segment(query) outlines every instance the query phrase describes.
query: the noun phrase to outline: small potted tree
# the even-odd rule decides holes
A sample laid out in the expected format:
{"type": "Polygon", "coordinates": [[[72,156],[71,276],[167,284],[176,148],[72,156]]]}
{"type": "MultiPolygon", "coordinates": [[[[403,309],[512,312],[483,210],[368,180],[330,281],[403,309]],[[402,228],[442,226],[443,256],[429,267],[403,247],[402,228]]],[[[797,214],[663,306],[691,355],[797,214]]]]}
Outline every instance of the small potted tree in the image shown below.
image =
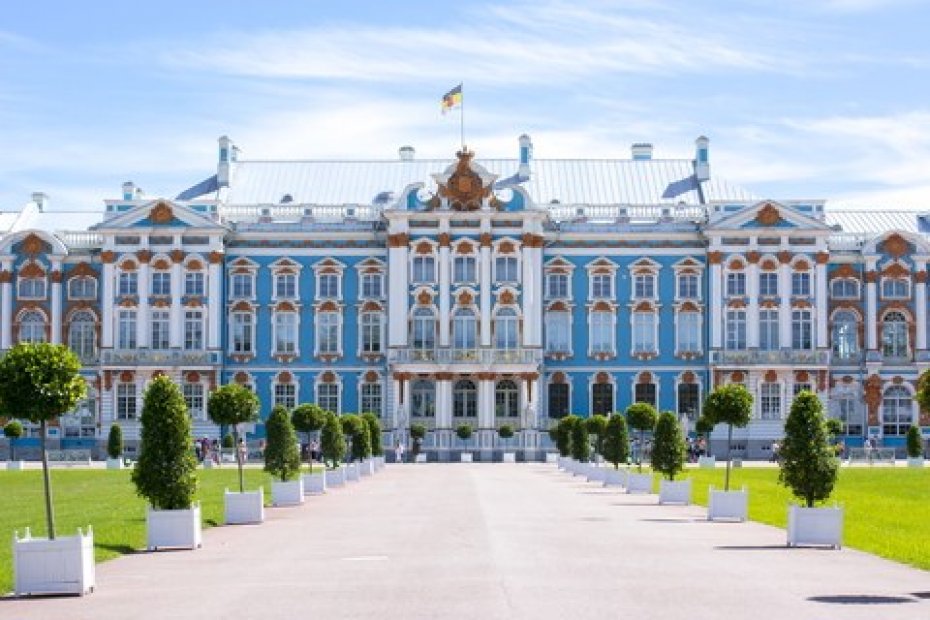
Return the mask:
{"type": "Polygon", "coordinates": [[[141,439],[139,456],[131,475],[138,494],[150,501],[147,510],[147,546],[149,550],[172,548],[200,548],[202,541],[200,505],[193,503],[197,485],[195,457],[190,448],[192,440],[190,418],[183,395],[177,385],[164,374],[152,380],[143,395],[143,406],[141,416],[141,439]]]}
{"type": "Polygon", "coordinates": [[[8,439],[10,448],[10,458],[7,464],[7,470],[20,470],[24,469],[24,462],[16,459],[16,441],[23,435],[24,429],[21,423],[16,420],[11,420],[4,426],[3,431],[4,436],[8,439]]]}
{"type": "Polygon", "coordinates": [[[838,471],[838,463],[828,439],[821,400],[813,393],[805,390],[796,396],[785,424],[785,435],[781,449],[779,481],[790,489],[794,495],[805,503],[804,507],[793,505],[789,506],[788,523],[788,546],[811,544],[840,547],[842,541],[843,509],[839,506],[818,508],[814,504],[828,499],[835,485],[838,471]]]}
{"type": "MultiPolygon", "coordinates": [[[[311,434],[321,430],[326,422],[326,412],[320,407],[313,403],[306,403],[297,406],[292,413],[292,423],[296,430],[307,434],[309,447],[311,434]]],[[[302,475],[305,493],[313,493],[318,494],[326,492],[326,486],[325,465],[322,471],[314,473],[313,468],[313,455],[308,446],[308,461],[309,473],[302,475]]]]}
{"type": "Polygon", "coordinates": [[[654,430],[657,418],[657,413],[654,407],[648,403],[638,402],[632,404],[627,408],[626,413],[628,424],[632,429],[639,431],[638,451],[636,451],[637,473],[629,473],[627,483],[627,492],[632,493],[636,492],[651,493],[653,485],[653,474],[642,472],[642,464],[645,451],[645,445],[646,433],[654,430]]]}
{"type": "MultiPolygon", "coordinates": [[[[463,423],[456,427],[455,431],[456,435],[463,444],[463,447],[467,447],[468,441],[473,436],[473,429],[471,425],[466,423],[463,423]]],[[[468,451],[463,450],[460,454],[460,462],[473,462],[473,453],[468,451]]]]}
{"type": "Polygon", "coordinates": [[[593,466],[588,468],[587,480],[590,481],[604,482],[606,469],[597,467],[598,462],[603,450],[603,442],[606,431],[607,423],[607,417],[600,414],[595,414],[583,420],[589,437],[589,442],[592,444],[593,450],[592,460],[593,466]]]}
{"type": "Polygon", "coordinates": [[[909,427],[906,437],[906,448],[908,459],[908,467],[914,467],[918,468],[923,467],[924,463],[923,454],[923,442],[920,427],[913,425],[909,427]]]}
{"type": "Polygon", "coordinates": [[[374,463],[375,470],[382,469],[384,465],[382,431],[379,419],[376,415],[370,412],[366,412],[361,415],[362,419],[366,424],[368,428],[372,459],[374,463]]]}
{"type": "Polygon", "coordinates": [[[748,516],[748,494],[745,488],[739,491],[729,490],[732,435],[734,427],[741,428],[746,426],[751,418],[753,398],[750,392],[741,384],[728,384],[716,388],[706,398],[704,406],[704,415],[711,424],[726,424],[728,428],[727,439],[727,453],[724,490],[720,491],[710,488],[708,502],[708,519],[733,519],[744,521],[748,516]]]}
{"type": "Polygon", "coordinates": [[[698,457],[698,466],[701,468],[714,469],[716,466],[715,457],[709,453],[710,437],[712,430],[713,432],[714,425],[706,416],[702,415],[697,420],[695,424],[695,430],[698,437],[699,446],[704,446],[698,457]]]}
{"type": "Polygon", "coordinates": [[[571,421],[575,416],[567,416],[560,419],[554,428],[549,431],[554,434],[553,439],[559,454],[558,468],[566,470],[570,470],[572,465],[571,452],[571,433],[570,431],[571,421]]]}
{"type": "Polygon", "coordinates": [[[371,444],[371,436],[367,422],[359,415],[352,414],[351,416],[354,420],[352,426],[352,439],[351,443],[352,457],[358,472],[363,476],[371,476],[374,472],[373,462],[371,460],[372,453],[371,444]]]}
{"type": "Polygon", "coordinates": [[[507,424],[503,424],[498,427],[497,432],[502,445],[502,461],[509,463],[516,463],[516,452],[506,450],[505,444],[509,443],[509,440],[514,437],[515,432],[513,426],[507,424]]]}
{"type": "Polygon", "coordinates": [[[331,412],[326,412],[326,420],[321,432],[321,448],[325,468],[325,482],[327,486],[343,486],[346,482],[346,470],[341,464],[347,449],[346,443],[341,424],[335,414],[331,412]]]}
{"type": "Polygon", "coordinates": [[[414,458],[414,463],[427,462],[427,455],[421,452],[423,440],[425,439],[427,430],[425,425],[421,423],[414,423],[410,425],[410,435],[412,442],[411,452],[414,458]]]}
{"type": "Polygon", "coordinates": [[[242,451],[235,448],[240,442],[239,425],[258,421],[260,405],[258,397],[249,389],[237,383],[231,383],[218,388],[209,395],[207,406],[208,417],[216,424],[231,427],[232,432],[224,436],[224,446],[228,443],[232,445],[238,472],[238,492],[230,492],[227,488],[224,493],[225,521],[228,524],[259,523],[264,520],[264,489],[260,485],[256,491],[246,491],[244,487],[243,458],[242,451]]]}
{"type": "Polygon", "coordinates": [[[0,360],[0,416],[10,418],[14,416],[39,424],[46,520],[48,538],[33,538],[28,526],[22,539],[16,531],[13,544],[15,591],[18,595],[35,594],[86,594],[93,590],[95,583],[93,534],[89,527],[86,535],[79,529],[76,536],[56,537],[50,474],[46,447],[48,422],[73,409],[86,393],[85,381],[79,374],[80,360],[67,346],[44,343],[20,343],[8,350],[0,360]]]}
{"type": "Polygon", "coordinates": [[[572,471],[573,475],[586,475],[589,468],[590,448],[587,426],[582,418],[578,417],[570,417],[568,423],[571,436],[571,447],[574,466],[572,471]]]}
{"type": "Polygon", "coordinates": [[[287,409],[278,404],[272,410],[266,422],[267,441],[266,445],[264,470],[279,480],[272,482],[272,500],[274,506],[290,506],[302,504],[304,500],[303,484],[299,474],[301,465],[297,437],[287,409]]]}
{"type": "Polygon", "coordinates": [[[660,479],[659,504],[677,503],[686,505],[691,503],[692,487],[690,478],[676,481],[674,477],[684,469],[687,448],[677,416],[668,410],[659,415],[655,428],[652,453],[651,458],[652,468],[664,476],[660,479]]]}
{"type": "Polygon", "coordinates": [[[124,450],[122,430],[119,424],[113,423],[110,428],[108,435],[107,446],[107,455],[106,468],[109,470],[119,470],[123,469],[124,463],[122,458],[123,448],[124,450]]]}
{"type": "MultiPolygon", "coordinates": [[[[558,451],[554,452],[547,450],[545,453],[545,462],[550,463],[557,463],[560,468],[561,466],[561,456],[558,451]]],[[[558,424],[549,427],[547,431],[547,435],[552,444],[557,444],[558,436],[558,424]]]]}
{"type": "Polygon", "coordinates": [[[360,474],[355,446],[355,440],[358,436],[361,422],[358,417],[353,414],[343,414],[339,419],[343,433],[348,442],[348,461],[345,467],[347,481],[359,482],[360,474]]]}
{"type": "Polygon", "coordinates": [[[627,484],[626,476],[628,472],[626,468],[619,469],[620,464],[627,465],[630,457],[630,446],[628,430],[625,416],[615,413],[608,418],[603,445],[603,453],[606,460],[612,464],[613,468],[605,468],[604,486],[623,486],[627,484]]]}

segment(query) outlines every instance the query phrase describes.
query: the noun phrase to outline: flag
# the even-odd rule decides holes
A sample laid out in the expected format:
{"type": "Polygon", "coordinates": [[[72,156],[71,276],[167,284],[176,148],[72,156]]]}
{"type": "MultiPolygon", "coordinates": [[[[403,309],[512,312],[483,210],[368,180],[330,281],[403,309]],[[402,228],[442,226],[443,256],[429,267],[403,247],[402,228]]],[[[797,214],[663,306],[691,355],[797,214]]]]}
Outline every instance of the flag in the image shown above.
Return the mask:
{"type": "Polygon", "coordinates": [[[441,109],[443,114],[456,107],[462,105],[462,84],[459,84],[444,95],[441,102],[441,109]]]}

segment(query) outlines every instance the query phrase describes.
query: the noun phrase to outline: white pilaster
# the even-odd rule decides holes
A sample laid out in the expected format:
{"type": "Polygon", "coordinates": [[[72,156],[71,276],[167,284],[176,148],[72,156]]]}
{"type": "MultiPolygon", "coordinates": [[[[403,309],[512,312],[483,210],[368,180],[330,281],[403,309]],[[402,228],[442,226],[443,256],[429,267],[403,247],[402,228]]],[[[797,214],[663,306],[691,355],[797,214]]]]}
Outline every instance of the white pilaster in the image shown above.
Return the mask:
{"type": "Polygon", "coordinates": [[[876,325],[877,315],[877,284],[874,280],[870,281],[867,273],[876,271],[877,262],[877,258],[867,258],[866,263],[867,280],[866,287],[866,323],[865,327],[866,339],[866,346],[868,351],[874,351],[878,349],[877,329],[876,325]]]}
{"type": "Polygon", "coordinates": [[[171,271],[171,302],[169,314],[170,327],[169,328],[169,346],[173,348],[179,348],[183,347],[183,333],[184,325],[183,321],[181,299],[184,289],[182,278],[182,266],[180,261],[173,260],[171,271]]]}
{"type": "Polygon", "coordinates": [[[791,317],[791,264],[783,262],[779,264],[778,273],[778,284],[780,301],[779,310],[779,343],[781,348],[792,348],[791,317]]]}
{"type": "Polygon", "coordinates": [[[137,329],[137,346],[141,348],[150,346],[150,329],[149,306],[148,300],[151,292],[151,286],[149,280],[149,263],[140,261],[139,265],[137,286],[138,288],[137,329]]]}
{"type": "Polygon", "coordinates": [[[442,220],[440,224],[441,238],[445,234],[444,242],[440,241],[438,270],[439,280],[439,346],[448,347],[450,343],[450,325],[451,319],[450,306],[451,292],[450,288],[451,282],[450,248],[448,244],[448,233],[442,229],[448,226],[448,220],[442,220]]]}
{"type": "Polygon", "coordinates": [[[927,286],[925,278],[926,274],[926,264],[922,261],[915,260],[915,272],[921,274],[919,278],[915,278],[915,313],[916,327],[915,342],[916,350],[921,351],[926,350],[927,346],[927,286]]]}
{"type": "Polygon", "coordinates": [[[221,296],[222,274],[222,265],[220,260],[215,260],[211,257],[208,274],[208,285],[209,297],[207,301],[208,321],[208,348],[216,350],[220,348],[222,340],[221,327],[222,316],[224,309],[221,296]]]}
{"type": "Polygon", "coordinates": [[[452,427],[452,409],[453,405],[452,400],[452,384],[451,380],[444,379],[436,381],[437,399],[436,424],[436,429],[447,429],[452,427]]]}
{"type": "Polygon", "coordinates": [[[101,348],[112,348],[114,337],[114,315],[113,311],[114,301],[114,266],[112,262],[106,262],[103,264],[101,288],[101,321],[102,325],[101,344],[101,348]]]}
{"type": "Polygon", "coordinates": [[[493,428],[495,423],[494,406],[494,380],[479,380],[478,385],[478,429],[488,429],[493,428]]]}
{"type": "MultiPolygon", "coordinates": [[[[482,347],[489,347],[491,343],[491,289],[492,285],[491,260],[491,250],[490,246],[482,243],[480,251],[480,342],[482,347]]],[[[483,223],[488,223],[485,219],[483,223]]]]}
{"type": "Polygon", "coordinates": [[[828,300],[827,263],[818,261],[815,268],[815,283],[816,297],[814,301],[816,317],[816,348],[823,349],[829,348],[828,325],[828,300]]]}
{"type": "Polygon", "coordinates": [[[51,313],[51,328],[50,341],[53,345],[61,343],[62,320],[62,275],[61,271],[62,267],[61,260],[57,258],[51,258],[51,269],[53,273],[57,272],[57,277],[51,281],[51,286],[50,307],[51,313]]]}
{"type": "Polygon", "coordinates": [[[752,349],[758,348],[760,343],[759,318],[759,273],[758,262],[748,262],[746,275],[747,279],[747,293],[748,297],[747,312],[747,346],[752,349]]]}
{"type": "Polygon", "coordinates": [[[523,280],[522,291],[523,313],[523,347],[540,347],[542,343],[542,308],[541,273],[542,269],[541,258],[541,250],[536,247],[528,247],[524,244],[522,255],[522,272],[523,280]]]}
{"type": "Polygon", "coordinates": [[[409,294],[408,289],[408,245],[405,234],[402,242],[389,240],[388,261],[388,297],[388,317],[389,321],[388,332],[388,344],[392,347],[402,347],[406,345],[408,333],[407,324],[409,294]],[[394,243],[399,245],[390,245],[394,243]]]}
{"type": "Polygon", "coordinates": [[[710,267],[709,283],[710,335],[711,341],[710,345],[712,349],[721,349],[723,345],[722,339],[723,313],[722,266],[719,262],[713,262],[710,267]]]}
{"type": "Polygon", "coordinates": [[[6,350],[12,346],[12,315],[13,307],[11,274],[12,260],[2,260],[2,268],[7,277],[0,286],[0,295],[2,295],[2,309],[0,309],[0,348],[6,350]]]}

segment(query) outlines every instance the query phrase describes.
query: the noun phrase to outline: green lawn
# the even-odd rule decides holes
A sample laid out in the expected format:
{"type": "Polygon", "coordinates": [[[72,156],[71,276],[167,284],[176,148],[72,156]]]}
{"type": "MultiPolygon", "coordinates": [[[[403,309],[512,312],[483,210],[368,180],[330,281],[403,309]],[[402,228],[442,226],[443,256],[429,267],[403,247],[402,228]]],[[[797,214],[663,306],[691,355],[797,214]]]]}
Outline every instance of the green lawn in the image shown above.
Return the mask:
{"type": "MultiPolygon", "coordinates": [[[[95,558],[99,562],[144,547],[146,538],[145,523],[146,502],[135,494],[135,487],[131,484],[129,470],[118,471],[53,469],[51,473],[56,517],[56,528],[59,536],[74,534],[78,527],[94,526],[95,558]]],[[[31,528],[33,536],[47,536],[42,487],[41,470],[28,470],[19,472],[0,471],[0,573],[0,593],[11,592],[13,585],[11,541],[15,529],[22,533],[26,525],[31,528]]],[[[238,490],[237,470],[233,465],[220,469],[200,470],[197,498],[201,503],[204,527],[221,524],[224,518],[223,493],[225,488],[238,490]]],[[[270,501],[270,476],[260,469],[245,469],[245,483],[248,490],[264,485],[266,504],[270,501]]]]}

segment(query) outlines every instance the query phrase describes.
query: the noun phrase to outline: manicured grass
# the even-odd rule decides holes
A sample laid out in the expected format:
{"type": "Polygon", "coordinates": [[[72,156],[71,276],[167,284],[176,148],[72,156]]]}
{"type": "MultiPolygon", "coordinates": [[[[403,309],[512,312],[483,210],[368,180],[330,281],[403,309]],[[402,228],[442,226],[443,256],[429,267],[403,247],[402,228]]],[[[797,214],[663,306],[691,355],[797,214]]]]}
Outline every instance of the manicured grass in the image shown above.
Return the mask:
{"type": "MultiPolygon", "coordinates": [[[[51,471],[57,534],[63,536],[75,534],[77,528],[92,525],[94,531],[95,557],[98,562],[143,548],[146,540],[145,519],[146,502],[136,494],[128,470],[54,470],[51,471]]],[[[16,529],[22,534],[26,526],[30,527],[34,537],[47,536],[41,470],[28,470],[17,472],[0,471],[0,488],[2,495],[0,506],[0,593],[11,592],[13,585],[12,554],[12,536],[16,529]]],[[[224,517],[223,489],[238,490],[238,475],[235,466],[227,465],[220,469],[199,470],[197,499],[201,502],[203,523],[205,527],[222,524],[224,517]]],[[[260,485],[264,486],[266,503],[271,503],[271,477],[260,469],[248,467],[245,471],[245,488],[253,491],[260,485]]]]}

